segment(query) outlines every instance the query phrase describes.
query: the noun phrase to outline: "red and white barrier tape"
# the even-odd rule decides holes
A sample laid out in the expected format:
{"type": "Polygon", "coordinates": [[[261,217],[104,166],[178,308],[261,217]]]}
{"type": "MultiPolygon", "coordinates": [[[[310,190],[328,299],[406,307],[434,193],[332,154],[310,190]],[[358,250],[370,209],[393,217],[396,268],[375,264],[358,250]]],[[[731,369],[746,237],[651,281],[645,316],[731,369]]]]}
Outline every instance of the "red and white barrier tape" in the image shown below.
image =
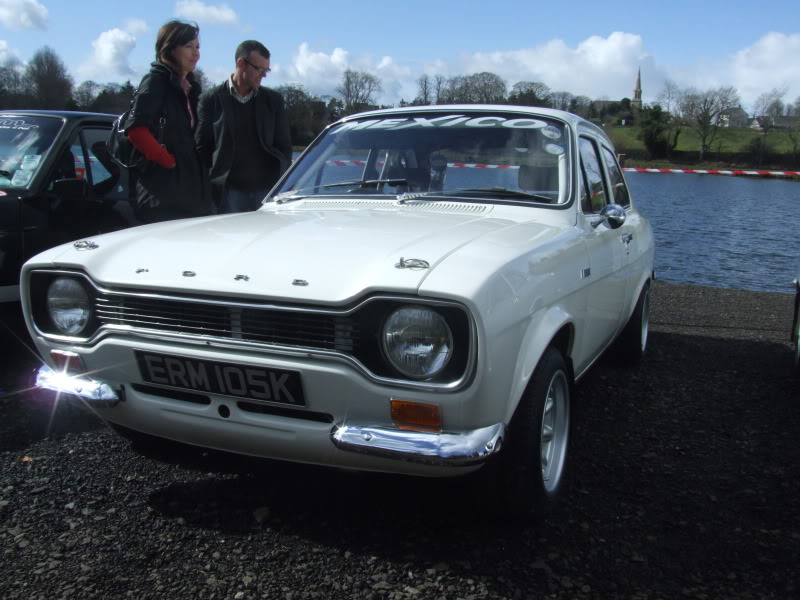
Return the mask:
{"type": "MultiPolygon", "coordinates": [[[[749,176],[759,176],[800,177],[800,171],[778,171],[748,170],[722,170],[647,168],[624,168],[623,171],[630,172],[653,173],[680,173],[749,176]]],[[[459,163],[453,162],[446,165],[450,168],[504,169],[519,169],[518,165],[472,163],[459,163]]],[[[328,160],[326,166],[355,166],[362,167],[366,166],[366,161],[360,160],[328,160]]],[[[384,164],[379,161],[378,166],[384,164]]]]}
{"type": "MultiPolygon", "coordinates": [[[[451,168],[469,168],[492,169],[518,169],[519,165],[490,164],[474,163],[447,163],[447,166],[451,168]]],[[[351,166],[357,166],[362,167],[366,166],[366,161],[360,160],[330,160],[326,162],[326,166],[338,166],[342,167],[351,166]]],[[[384,163],[379,161],[375,164],[381,167],[384,163]]]]}
{"type": "Polygon", "coordinates": [[[624,168],[623,170],[627,172],[667,173],[715,174],[716,175],[774,176],[796,177],[800,177],[800,171],[765,171],[759,170],[755,171],[745,170],[713,170],[691,169],[677,169],[655,168],[624,168]]]}

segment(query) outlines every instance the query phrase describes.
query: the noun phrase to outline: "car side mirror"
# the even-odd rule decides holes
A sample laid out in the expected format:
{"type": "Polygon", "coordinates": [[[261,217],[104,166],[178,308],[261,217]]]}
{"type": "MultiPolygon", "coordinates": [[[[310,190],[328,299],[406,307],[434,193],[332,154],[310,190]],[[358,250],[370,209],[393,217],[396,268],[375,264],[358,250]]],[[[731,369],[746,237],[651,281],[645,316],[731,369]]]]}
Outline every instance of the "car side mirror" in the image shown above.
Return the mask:
{"type": "Polygon", "coordinates": [[[81,178],[68,178],[53,181],[53,191],[62,201],[85,201],[88,197],[88,186],[86,180],[81,178]]]}
{"type": "Polygon", "coordinates": [[[591,222],[592,227],[596,228],[601,224],[605,222],[610,229],[616,229],[622,226],[626,220],[626,216],[624,208],[621,205],[612,203],[607,205],[600,211],[598,219],[591,222]]]}

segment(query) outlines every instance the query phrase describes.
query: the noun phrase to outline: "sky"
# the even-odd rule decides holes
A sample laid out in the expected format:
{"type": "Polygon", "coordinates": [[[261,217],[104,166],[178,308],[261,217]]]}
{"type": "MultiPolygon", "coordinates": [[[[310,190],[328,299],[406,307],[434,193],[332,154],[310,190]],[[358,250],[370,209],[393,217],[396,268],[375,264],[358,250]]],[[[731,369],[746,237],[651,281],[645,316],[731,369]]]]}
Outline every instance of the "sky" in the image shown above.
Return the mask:
{"type": "Polygon", "coordinates": [[[518,81],[542,81],[554,90],[610,101],[632,96],[637,73],[640,68],[644,103],[654,102],[667,80],[701,89],[731,85],[738,90],[744,109],[751,113],[757,96],[774,88],[785,92],[784,101],[793,102],[800,97],[800,1],[680,0],[659,4],[610,0],[561,2],[533,0],[507,0],[503,2],[408,0],[393,2],[230,0],[0,0],[0,63],[14,56],[24,64],[45,44],[57,52],[77,84],[87,79],[102,83],[131,81],[135,86],[153,59],[156,32],[163,23],[177,17],[200,25],[201,57],[199,66],[214,84],[233,72],[235,47],[245,39],[258,39],[270,49],[272,71],[263,85],[299,84],[314,95],[333,95],[345,69],[365,71],[381,78],[382,92],[375,100],[385,105],[413,99],[417,92],[416,80],[421,74],[452,76],[488,71],[501,76],[510,87],[518,81]]]}

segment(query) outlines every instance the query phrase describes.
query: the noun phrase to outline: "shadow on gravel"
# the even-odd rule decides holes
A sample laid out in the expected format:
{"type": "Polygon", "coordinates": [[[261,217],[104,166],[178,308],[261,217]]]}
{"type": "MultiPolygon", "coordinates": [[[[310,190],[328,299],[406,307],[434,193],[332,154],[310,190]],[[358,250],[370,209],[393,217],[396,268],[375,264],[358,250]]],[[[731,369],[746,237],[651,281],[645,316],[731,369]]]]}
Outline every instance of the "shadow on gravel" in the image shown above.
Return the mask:
{"type": "Polygon", "coordinates": [[[551,570],[550,564],[571,565],[592,579],[592,589],[616,594],[644,581],[655,581],[661,593],[678,596],[693,585],[706,586],[710,576],[717,590],[766,577],[778,592],[793,588],[784,575],[793,571],[797,553],[784,551],[798,525],[796,499],[800,493],[800,387],[789,375],[790,359],[785,345],[764,340],[731,340],[654,331],[650,352],[639,369],[627,370],[600,364],[576,388],[569,494],[554,514],[533,524],[504,524],[477,511],[475,499],[503,491],[479,488],[472,478],[433,480],[353,472],[280,463],[261,463],[251,472],[217,476],[208,472],[196,481],[170,483],[149,495],[149,506],[167,518],[184,520],[189,527],[219,531],[234,537],[285,535],[346,552],[373,555],[427,570],[442,562],[465,577],[491,576],[498,594],[515,595],[511,580],[544,590],[563,585],[551,570]]]}

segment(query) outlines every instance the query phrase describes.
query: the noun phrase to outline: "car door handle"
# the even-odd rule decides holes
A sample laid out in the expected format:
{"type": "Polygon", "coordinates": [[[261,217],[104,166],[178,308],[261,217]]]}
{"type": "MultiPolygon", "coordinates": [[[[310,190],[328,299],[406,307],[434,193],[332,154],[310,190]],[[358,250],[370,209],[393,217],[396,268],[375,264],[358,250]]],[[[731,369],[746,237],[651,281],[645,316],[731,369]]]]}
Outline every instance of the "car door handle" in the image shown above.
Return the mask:
{"type": "Polygon", "coordinates": [[[627,244],[631,242],[633,238],[633,233],[624,233],[621,237],[623,243],[627,244]]]}

